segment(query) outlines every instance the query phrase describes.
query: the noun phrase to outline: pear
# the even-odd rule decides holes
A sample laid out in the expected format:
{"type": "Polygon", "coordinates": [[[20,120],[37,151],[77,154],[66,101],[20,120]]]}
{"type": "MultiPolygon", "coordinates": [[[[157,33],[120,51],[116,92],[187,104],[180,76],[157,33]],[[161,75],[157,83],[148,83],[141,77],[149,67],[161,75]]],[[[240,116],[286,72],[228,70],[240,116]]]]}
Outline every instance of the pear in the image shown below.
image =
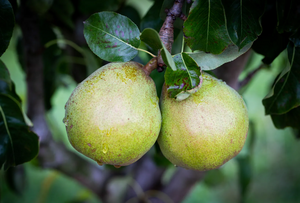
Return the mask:
{"type": "Polygon", "coordinates": [[[161,117],[155,85],[153,81],[146,73],[141,64],[134,62],[123,62],[121,63],[110,63],[97,70],[78,85],[71,95],[66,104],[64,121],[70,143],[77,151],[98,162],[99,165],[108,164],[118,167],[128,165],[133,163],[143,156],[153,145],[158,137],[161,125],[161,117]]]}
{"type": "Polygon", "coordinates": [[[183,101],[178,101],[168,96],[166,84],[163,87],[161,99],[162,127],[158,140],[159,145],[162,152],[167,159],[175,165],[189,169],[201,171],[216,169],[237,155],[243,147],[247,136],[249,122],[247,110],[244,102],[239,94],[225,83],[213,77],[206,73],[202,73],[203,80],[201,88],[195,93],[183,101]]]}

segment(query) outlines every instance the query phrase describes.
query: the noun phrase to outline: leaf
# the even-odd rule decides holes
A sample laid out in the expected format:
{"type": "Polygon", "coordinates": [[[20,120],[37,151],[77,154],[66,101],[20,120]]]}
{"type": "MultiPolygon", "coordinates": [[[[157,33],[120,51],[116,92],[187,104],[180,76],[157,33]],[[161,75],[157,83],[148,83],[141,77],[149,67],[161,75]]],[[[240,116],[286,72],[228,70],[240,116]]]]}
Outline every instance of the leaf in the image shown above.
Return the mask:
{"type": "Polygon", "coordinates": [[[229,62],[234,60],[246,52],[251,48],[252,43],[247,44],[249,45],[244,46],[241,50],[236,46],[232,44],[227,47],[222,53],[217,55],[209,53],[206,53],[202,51],[197,52],[187,53],[190,57],[192,57],[201,68],[203,70],[212,70],[217,68],[225,63],[229,62]]]}
{"type": "Polygon", "coordinates": [[[89,18],[84,24],[84,36],[91,50],[99,57],[104,60],[111,62],[125,62],[130,60],[135,57],[138,53],[138,49],[137,49],[140,44],[140,39],[139,37],[140,33],[138,27],[128,18],[119,14],[112,12],[101,12],[91,15],[89,18]]]}
{"type": "Polygon", "coordinates": [[[197,0],[199,1],[194,1],[198,4],[193,8],[184,24],[184,28],[183,29],[185,36],[186,41],[188,46],[193,50],[198,50],[215,54],[219,54],[231,44],[226,27],[226,23],[225,19],[224,10],[222,5],[221,0],[197,0]]]}
{"type": "Polygon", "coordinates": [[[290,42],[287,49],[288,51],[288,58],[291,66],[287,66],[280,74],[272,88],[271,92],[263,99],[263,104],[265,108],[265,112],[267,115],[272,114],[282,114],[286,113],[292,109],[298,107],[300,104],[300,90],[299,92],[300,86],[300,47],[296,47],[290,42]]]}
{"type": "Polygon", "coordinates": [[[144,29],[140,36],[141,40],[147,44],[154,49],[158,49],[161,50],[161,53],[164,63],[173,70],[176,70],[176,67],[173,59],[171,55],[162,42],[159,35],[156,30],[149,28],[145,28],[147,29],[144,29]]]}
{"type": "Polygon", "coordinates": [[[277,24],[277,22],[276,9],[275,4],[267,4],[267,9],[262,18],[262,25],[263,31],[262,33],[255,42],[254,42],[252,47],[254,51],[266,57],[261,61],[266,64],[271,64],[276,57],[287,47],[288,41],[289,36],[285,33],[281,34],[278,33],[276,28],[277,24]]]}
{"type": "Polygon", "coordinates": [[[140,29],[143,30],[147,28],[151,28],[157,30],[155,31],[159,32],[161,27],[163,24],[163,20],[159,17],[160,13],[160,10],[164,1],[158,0],[156,0],[152,6],[148,11],[144,17],[142,18],[140,26],[140,29]]]}
{"type": "Polygon", "coordinates": [[[0,169],[4,168],[6,171],[9,167],[18,165],[31,160],[38,154],[39,146],[39,139],[37,135],[29,130],[29,128],[26,124],[22,112],[21,105],[21,101],[15,91],[15,87],[9,76],[9,73],[2,61],[0,61],[0,127],[0,169]]]}
{"type": "Polygon", "coordinates": [[[24,166],[20,165],[22,166],[16,167],[10,167],[5,173],[5,178],[7,185],[10,189],[12,191],[16,194],[21,196],[23,193],[26,187],[26,175],[25,171],[24,166]]]}
{"type": "Polygon", "coordinates": [[[194,93],[200,88],[201,82],[201,74],[200,69],[196,62],[188,55],[185,53],[181,53],[174,56],[174,61],[176,66],[176,70],[174,71],[169,68],[168,67],[165,73],[165,82],[166,84],[169,97],[174,98],[179,101],[183,100],[190,96],[190,94],[194,93]]]}
{"type": "Polygon", "coordinates": [[[224,6],[226,18],[228,32],[231,39],[233,43],[239,47],[239,49],[256,40],[259,34],[261,34],[262,30],[260,19],[264,12],[265,2],[264,0],[222,0],[224,6]]]}
{"type": "Polygon", "coordinates": [[[14,26],[15,22],[13,10],[11,5],[9,1],[7,0],[1,0],[0,3],[0,56],[2,56],[2,55],[8,47],[10,40],[12,36],[14,26]]]}
{"type": "Polygon", "coordinates": [[[287,127],[291,127],[296,129],[300,129],[299,123],[300,117],[300,107],[295,107],[297,108],[292,109],[286,113],[278,115],[276,114],[271,114],[271,117],[274,124],[276,128],[281,129],[283,129],[287,127]]]}
{"type": "Polygon", "coordinates": [[[288,32],[295,32],[300,26],[299,21],[300,23],[300,14],[299,10],[300,6],[300,1],[298,0],[288,0],[284,1],[280,0],[276,0],[277,17],[278,21],[277,25],[277,29],[279,33],[288,32]]]}

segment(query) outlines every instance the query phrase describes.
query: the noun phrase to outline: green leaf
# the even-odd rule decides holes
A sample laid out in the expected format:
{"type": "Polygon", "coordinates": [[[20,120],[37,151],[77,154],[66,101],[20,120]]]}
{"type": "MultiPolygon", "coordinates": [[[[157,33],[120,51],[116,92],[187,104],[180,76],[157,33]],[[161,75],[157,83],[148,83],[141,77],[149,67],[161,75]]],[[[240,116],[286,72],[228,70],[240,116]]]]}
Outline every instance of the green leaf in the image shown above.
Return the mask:
{"type": "Polygon", "coordinates": [[[188,55],[185,53],[181,53],[174,56],[174,61],[176,66],[176,70],[174,71],[168,67],[165,73],[165,82],[166,84],[169,97],[174,98],[179,101],[183,100],[190,96],[190,94],[194,93],[200,88],[201,82],[201,72],[199,67],[195,61],[188,55]]]}
{"type": "Polygon", "coordinates": [[[277,25],[277,29],[279,33],[288,32],[295,32],[300,26],[299,21],[300,23],[300,11],[299,13],[300,1],[298,0],[286,0],[284,1],[280,0],[276,0],[277,17],[278,21],[277,25]]]}
{"type": "Polygon", "coordinates": [[[300,104],[300,47],[296,47],[291,43],[289,43],[288,48],[288,58],[291,66],[288,66],[282,71],[274,84],[272,89],[270,93],[264,98],[263,103],[265,110],[265,114],[282,114],[286,113],[292,109],[298,107],[300,104]]]}
{"type": "Polygon", "coordinates": [[[234,60],[243,54],[251,48],[252,43],[249,43],[249,44],[245,46],[240,50],[239,49],[236,45],[231,45],[226,48],[222,53],[217,55],[203,52],[203,51],[188,53],[187,54],[194,59],[201,68],[203,70],[212,70],[216,68],[217,68],[225,63],[229,62],[234,60]]]}
{"type": "Polygon", "coordinates": [[[226,17],[228,33],[233,43],[239,47],[239,49],[256,40],[259,34],[261,34],[262,30],[260,19],[264,11],[265,4],[265,0],[222,0],[224,6],[226,17]]]}
{"type": "Polygon", "coordinates": [[[300,129],[299,121],[300,119],[300,107],[295,107],[297,108],[292,109],[286,113],[278,115],[276,114],[271,114],[271,117],[274,124],[276,128],[281,129],[283,129],[287,127],[291,127],[296,129],[300,129]]]}
{"type": "Polygon", "coordinates": [[[225,49],[232,43],[229,38],[227,29],[226,28],[226,23],[223,6],[221,0],[200,0],[193,2],[198,4],[193,8],[184,24],[184,28],[183,29],[188,46],[193,50],[198,50],[215,54],[219,54],[225,49]]]}
{"type": "Polygon", "coordinates": [[[277,24],[277,20],[275,3],[271,4],[267,4],[267,9],[262,18],[262,24],[263,32],[253,44],[252,49],[256,52],[264,56],[266,57],[261,61],[266,64],[271,64],[274,59],[287,47],[289,35],[286,33],[281,33],[283,34],[278,33],[276,28],[277,24]]]}
{"type": "Polygon", "coordinates": [[[148,11],[144,17],[142,18],[140,26],[140,29],[143,30],[147,28],[151,28],[154,29],[158,32],[159,32],[162,25],[163,24],[163,20],[159,17],[161,6],[162,8],[162,3],[165,1],[157,0],[156,0],[152,6],[148,11]]]}
{"type": "Polygon", "coordinates": [[[7,0],[1,0],[0,3],[0,57],[4,53],[8,46],[12,35],[15,22],[13,10],[11,5],[9,1],[7,0]]]}
{"type": "Polygon", "coordinates": [[[147,29],[144,29],[140,36],[141,40],[147,44],[154,49],[158,49],[161,50],[161,53],[164,63],[173,70],[176,70],[176,67],[173,59],[171,55],[162,42],[159,35],[156,30],[149,28],[145,28],[147,29]]]}
{"type": "Polygon", "coordinates": [[[84,27],[84,36],[91,50],[99,57],[104,60],[111,62],[125,62],[130,60],[135,57],[138,53],[138,49],[137,49],[140,44],[140,33],[138,27],[128,18],[119,14],[112,12],[101,12],[91,15],[86,22],[85,20],[84,27]]]}
{"type": "Polygon", "coordinates": [[[9,76],[9,72],[1,60],[0,62],[0,127],[0,169],[4,168],[6,171],[9,167],[18,165],[31,160],[38,154],[39,146],[38,137],[35,133],[31,132],[25,122],[22,111],[21,106],[21,101],[15,91],[15,87],[9,76]]]}

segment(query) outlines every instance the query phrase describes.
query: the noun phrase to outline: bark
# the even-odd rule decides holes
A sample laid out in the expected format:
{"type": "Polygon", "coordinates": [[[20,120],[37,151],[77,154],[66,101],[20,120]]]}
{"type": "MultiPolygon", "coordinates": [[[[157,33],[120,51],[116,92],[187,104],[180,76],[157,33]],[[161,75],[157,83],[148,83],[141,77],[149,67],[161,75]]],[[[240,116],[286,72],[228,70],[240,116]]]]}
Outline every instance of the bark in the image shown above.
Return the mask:
{"type": "MultiPolygon", "coordinates": [[[[166,11],[167,15],[165,20],[160,30],[159,34],[161,39],[167,50],[171,53],[172,47],[173,42],[174,44],[174,28],[173,24],[177,17],[185,18],[181,15],[182,13],[182,8],[184,1],[185,0],[175,0],[173,5],[171,9],[167,10],[166,11]]],[[[158,53],[158,71],[163,71],[163,67],[166,66],[162,58],[160,50],[158,53]]]]}

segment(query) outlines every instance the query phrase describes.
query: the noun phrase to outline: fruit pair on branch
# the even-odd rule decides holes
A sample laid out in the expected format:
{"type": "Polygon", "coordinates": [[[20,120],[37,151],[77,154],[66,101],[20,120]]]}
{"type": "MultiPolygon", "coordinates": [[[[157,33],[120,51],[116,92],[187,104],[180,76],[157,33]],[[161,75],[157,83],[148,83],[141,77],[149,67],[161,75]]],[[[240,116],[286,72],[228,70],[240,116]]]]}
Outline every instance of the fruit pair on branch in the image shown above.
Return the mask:
{"type": "Polygon", "coordinates": [[[173,40],[173,18],[180,16],[181,12],[174,13],[173,8],[178,7],[177,11],[181,9],[180,1],[176,1],[171,10],[174,15],[168,15],[159,35],[154,30],[146,29],[140,34],[131,22],[122,16],[109,12],[94,14],[85,24],[85,36],[90,47],[98,56],[109,61],[124,61],[110,63],[97,70],[77,86],[70,97],[66,105],[66,112],[64,120],[69,139],[75,149],[101,164],[109,164],[118,167],[132,164],[144,155],[157,141],[164,156],[175,165],[190,169],[203,171],[218,168],[240,152],[246,140],[248,129],[248,115],[244,101],[238,93],[223,82],[200,70],[199,64],[193,59],[192,54],[181,53],[171,57],[170,50],[173,40]],[[158,59],[154,58],[145,66],[135,62],[127,62],[137,54],[139,42],[139,38],[153,48],[158,49],[158,59]],[[149,75],[153,69],[163,66],[165,63],[167,67],[162,94],[159,102],[155,85],[152,79],[149,75]],[[111,20],[118,19],[116,24],[105,23],[111,20]]]}

